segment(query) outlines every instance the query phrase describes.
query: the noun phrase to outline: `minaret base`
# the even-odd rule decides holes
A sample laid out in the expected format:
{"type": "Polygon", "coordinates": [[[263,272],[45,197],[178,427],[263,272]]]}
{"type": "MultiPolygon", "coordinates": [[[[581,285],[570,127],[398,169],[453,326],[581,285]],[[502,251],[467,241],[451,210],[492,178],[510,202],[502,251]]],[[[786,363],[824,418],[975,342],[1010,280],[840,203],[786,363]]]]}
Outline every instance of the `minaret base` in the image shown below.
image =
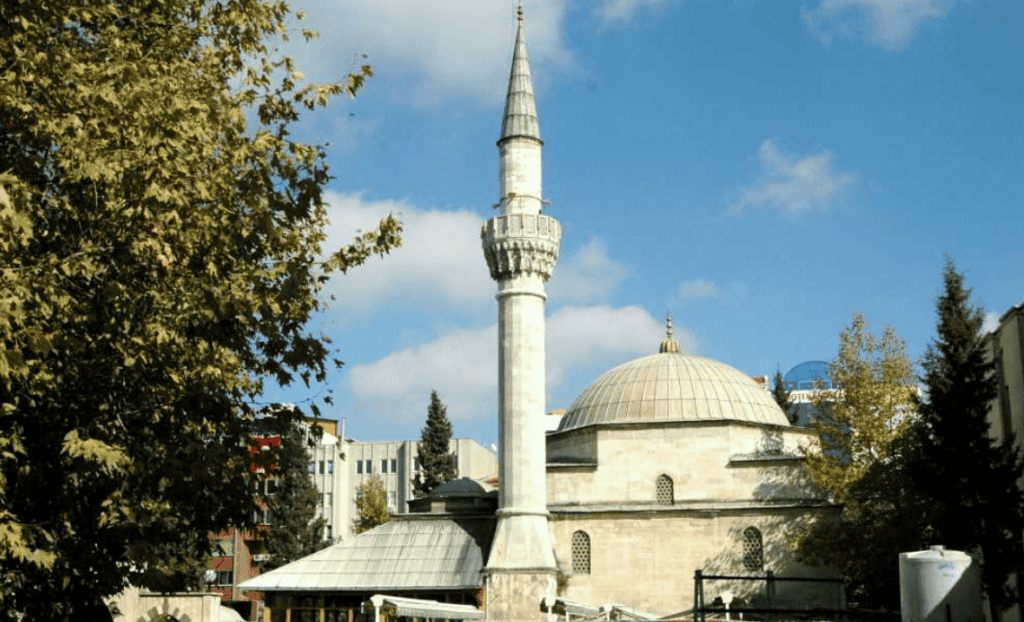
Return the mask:
{"type": "Polygon", "coordinates": [[[525,568],[521,569],[486,569],[486,620],[508,622],[542,622],[548,619],[543,605],[544,599],[554,597],[557,588],[556,571],[552,568],[525,568]]]}
{"type": "Polygon", "coordinates": [[[552,598],[556,595],[557,581],[556,563],[552,546],[546,513],[519,511],[507,509],[498,511],[498,521],[485,573],[487,578],[487,620],[514,622],[546,620],[541,602],[546,598],[552,598]]]}

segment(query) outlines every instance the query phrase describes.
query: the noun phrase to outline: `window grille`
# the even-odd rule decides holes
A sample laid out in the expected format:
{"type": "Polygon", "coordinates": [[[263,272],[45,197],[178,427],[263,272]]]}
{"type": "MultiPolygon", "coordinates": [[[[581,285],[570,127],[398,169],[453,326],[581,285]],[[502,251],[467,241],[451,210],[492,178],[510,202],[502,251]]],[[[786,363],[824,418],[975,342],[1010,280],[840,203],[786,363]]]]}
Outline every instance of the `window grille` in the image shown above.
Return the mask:
{"type": "Polygon", "coordinates": [[[749,527],[743,531],[743,563],[746,570],[754,572],[760,572],[764,568],[762,534],[756,527],[749,527]]]}
{"type": "Polygon", "coordinates": [[[667,505],[672,505],[674,502],[674,491],[673,480],[668,475],[662,474],[656,480],[656,498],[658,504],[667,505]]]}
{"type": "Polygon", "coordinates": [[[591,562],[591,547],[589,535],[583,531],[575,531],[572,537],[572,565],[574,574],[590,574],[591,562]]]}

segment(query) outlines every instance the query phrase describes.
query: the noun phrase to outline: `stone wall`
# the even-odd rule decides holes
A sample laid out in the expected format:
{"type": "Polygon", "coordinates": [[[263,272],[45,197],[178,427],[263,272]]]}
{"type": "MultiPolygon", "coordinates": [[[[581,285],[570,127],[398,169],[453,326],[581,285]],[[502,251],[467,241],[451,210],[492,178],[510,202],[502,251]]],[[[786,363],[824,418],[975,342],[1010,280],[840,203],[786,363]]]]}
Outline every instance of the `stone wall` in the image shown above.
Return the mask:
{"type": "Polygon", "coordinates": [[[651,503],[656,500],[656,479],[663,474],[672,479],[675,501],[718,500],[742,500],[789,497],[812,493],[795,485],[799,477],[797,462],[774,459],[795,454],[797,445],[808,440],[808,432],[796,429],[721,421],[704,423],[668,423],[657,426],[622,426],[594,427],[557,434],[548,439],[549,460],[563,460],[567,457],[584,458],[589,455],[596,458],[597,468],[550,468],[548,474],[548,504],[600,504],[651,503]],[[759,461],[733,461],[734,456],[754,456],[765,451],[767,459],[759,461]]]}
{"type": "Polygon", "coordinates": [[[527,572],[493,571],[488,574],[486,586],[486,620],[525,622],[536,621],[546,620],[541,604],[545,597],[554,596],[556,583],[555,576],[549,572],[527,572]]]}
{"type": "MultiPolygon", "coordinates": [[[[807,567],[793,561],[785,544],[784,526],[814,512],[805,510],[760,509],[739,513],[735,512],[653,513],[645,517],[632,513],[615,514],[606,512],[553,513],[550,525],[557,558],[562,569],[572,575],[560,597],[595,605],[613,602],[664,615],[690,610],[693,605],[694,575],[699,568],[707,574],[763,575],[763,570],[771,570],[778,576],[820,577],[828,575],[824,569],[807,567]],[[743,531],[750,527],[758,528],[763,538],[764,568],[758,572],[744,566],[743,531]],[[572,542],[575,531],[584,531],[589,537],[591,557],[589,574],[574,572],[572,542]]],[[[802,608],[809,606],[833,606],[838,604],[836,589],[829,584],[778,583],[778,603],[802,608]]],[[[737,596],[755,599],[764,594],[765,582],[718,582],[704,587],[708,604],[725,589],[731,589],[737,596]]]]}

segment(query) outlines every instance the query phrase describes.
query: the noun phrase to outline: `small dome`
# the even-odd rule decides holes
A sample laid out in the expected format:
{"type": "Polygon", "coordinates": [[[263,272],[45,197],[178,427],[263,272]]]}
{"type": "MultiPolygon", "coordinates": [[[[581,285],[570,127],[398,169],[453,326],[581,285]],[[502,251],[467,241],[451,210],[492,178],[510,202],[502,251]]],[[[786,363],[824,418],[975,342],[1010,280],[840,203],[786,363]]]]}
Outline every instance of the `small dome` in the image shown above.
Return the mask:
{"type": "Polygon", "coordinates": [[[561,421],[558,430],[562,431],[595,424],[610,423],[729,420],[788,426],[788,420],[771,396],[750,377],[729,365],[702,357],[663,350],[661,353],[633,360],[603,374],[577,398],[561,421]]]}
{"type": "Polygon", "coordinates": [[[451,480],[438,485],[431,493],[428,497],[441,499],[447,498],[484,495],[486,491],[481,484],[471,479],[465,478],[451,480]]]}

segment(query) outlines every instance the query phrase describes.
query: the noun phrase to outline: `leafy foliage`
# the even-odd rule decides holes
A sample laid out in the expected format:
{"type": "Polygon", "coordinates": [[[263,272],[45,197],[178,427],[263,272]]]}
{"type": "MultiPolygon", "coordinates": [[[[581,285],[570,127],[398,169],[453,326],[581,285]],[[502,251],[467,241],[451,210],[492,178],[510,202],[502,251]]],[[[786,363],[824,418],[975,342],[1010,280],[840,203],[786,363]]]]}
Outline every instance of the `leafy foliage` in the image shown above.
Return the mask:
{"type": "Polygon", "coordinates": [[[261,551],[267,555],[266,559],[257,563],[261,572],[272,570],[313,553],[329,544],[324,538],[325,518],[316,516],[322,498],[309,474],[311,455],[310,449],[322,438],[322,430],[317,426],[309,427],[295,424],[293,419],[274,416],[261,420],[261,434],[274,434],[280,437],[279,447],[274,453],[274,466],[260,484],[260,494],[268,519],[266,527],[257,527],[261,551]]]}
{"type": "Polygon", "coordinates": [[[390,217],[340,250],[320,260],[327,212],[321,193],[329,178],[322,148],[294,142],[288,133],[301,108],[312,109],[339,93],[353,95],[372,71],[364,64],[338,84],[298,86],[302,78],[289,58],[274,58],[265,41],[287,34],[289,7],[278,0],[183,0],[42,2],[14,0],[0,4],[0,199],[0,328],[0,619],[73,619],[99,596],[120,592],[127,581],[156,589],[184,589],[199,582],[190,569],[211,550],[207,533],[231,526],[250,528],[255,503],[244,430],[266,382],[323,382],[330,353],[325,337],[306,332],[307,320],[322,307],[317,295],[326,278],[400,245],[400,224],[390,217]]]}
{"type": "Polygon", "coordinates": [[[886,326],[880,339],[870,332],[862,314],[856,312],[849,327],[844,328],[840,335],[840,349],[838,355],[829,365],[829,378],[834,388],[832,392],[821,391],[813,401],[815,410],[811,426],[821,439],[822,451],[804,450],[805,463],[809,477],[823,489],[829,491],[836,502],[846,504],[853,501],[848,492],[874,464],[887,462],[892,457],[891,446],[905,432],[912,421],[917,398],[913,366],[905,350],[905,345],[891,326],[886,326]]]}
{"type": "Polygon", "coordinates": [[[949,548],[981,553],[982,578],[994,615],[1017,601],[1017,589],[1011,589],[1007,581],[1022,572],[1021,535],[1024,530],[1024,497],[1019,482],[1024,473],[1020,449],[1011,434],[1001,444],[990,436],[987,418],[990,402],[997,394],[994,365],[987,355],[981,332],[984,319],[983,308],[970,305],[971,291],[964,286],[964,274],[957,272],[954,261],[947,256],[943,275],[944,289],[937,301],[937,339],[928,347],[922,363],[927,396],[920,406],[922,457],[914,469],[915,483],[934,500],[939,509],[933,527],[939,542],[949,548]]]}
{"type": "Polygon", "coordinates": [[[452,434],[452,427],[447,415],[446,406],[441,402],[437,391],[432,391],[426,424],[422,430],[421,439],[417,450],[420,469],[414,480],[414,489],[417,496],[422,497],[427,496],[440,484],[455,478],[456,472],[455,456],[449,451],[452,434]]]}
{"type": "Polygon", "coordinates": [[[821,438],[819,448],[803,447],[807,476],[843,508],[836,520],[820,520],[803,525],[789,534],[801,558],[815,564],[827,564],[839,570],[846,578],[849,597],[864,607],[899,607],[897,553],[918,548],[925,523],[922,513],[926,504],[908,476],[907,463],[916,452],[912,435],[906,434],[913,421],[916,398],[913,369],[902,342],[891,327],[885,327],[880,340],[868,330],[863,316],[858,313],[841,333],[839,355],[829,364],[829,378],[835,390],[821,392],[814,400],[815,410],[811,425],[821,438]]]}
{"type": "Polygon", "coordinates": [[[359,534],[391,521],[387,506],[387,493],[383,479],[378,475],[374,475],[356,487],[356,502],[357,518],[353,520],[353,532],[359,534]]]}

